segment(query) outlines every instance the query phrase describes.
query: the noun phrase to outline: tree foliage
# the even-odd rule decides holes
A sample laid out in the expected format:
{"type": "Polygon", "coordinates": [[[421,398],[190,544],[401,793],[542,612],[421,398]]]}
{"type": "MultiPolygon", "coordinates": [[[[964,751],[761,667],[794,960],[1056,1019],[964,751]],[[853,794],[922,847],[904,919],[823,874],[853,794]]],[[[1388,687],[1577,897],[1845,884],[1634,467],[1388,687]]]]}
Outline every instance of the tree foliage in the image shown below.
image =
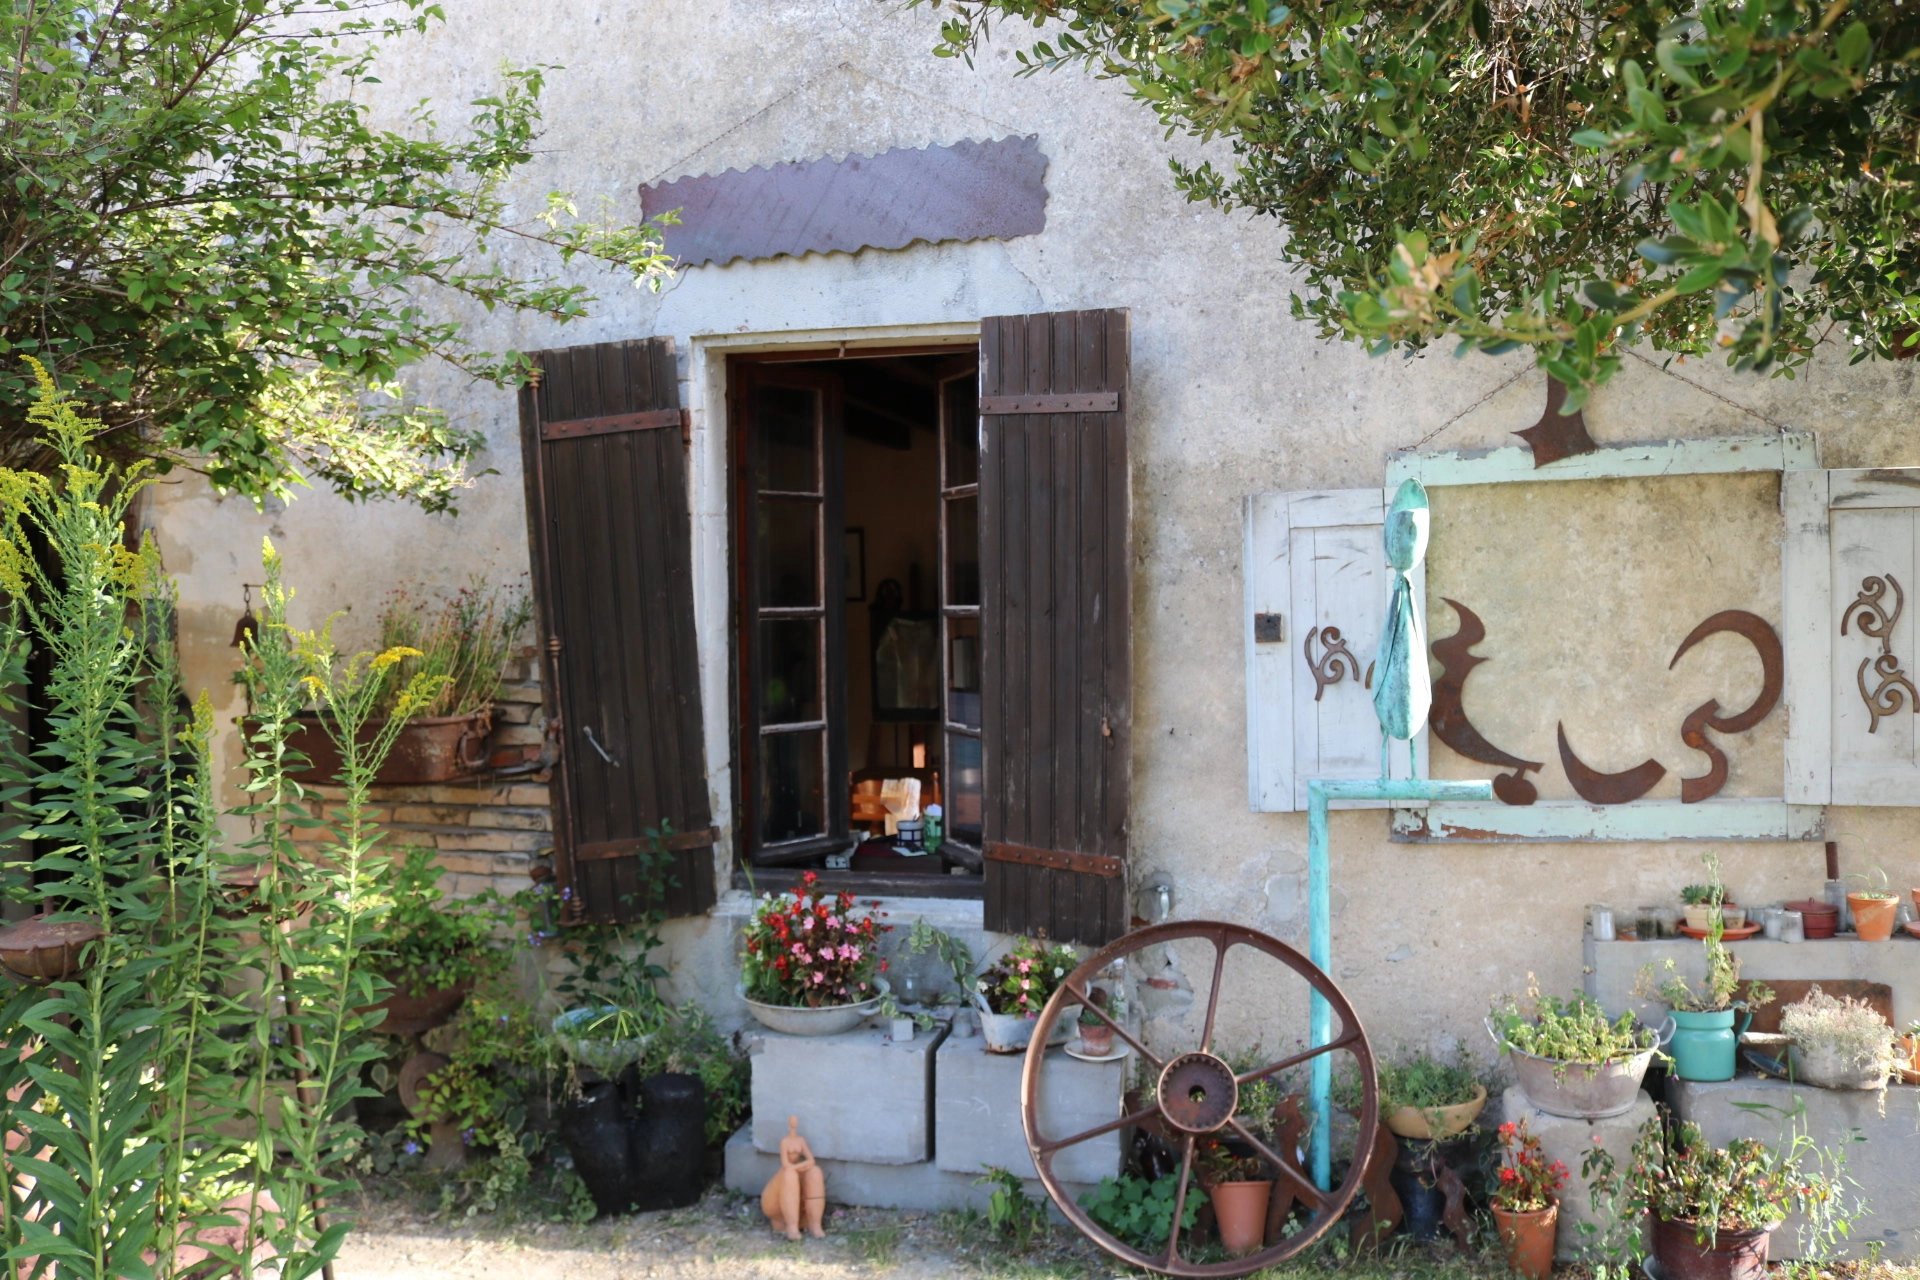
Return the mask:
{"type": "Polygon", "coordinates": [[[1388,5],[1342,0],[947,0],[940,55],[969,57],[996,19],[1028,19],[1042,29],[1017,52],[1024,73],[1074,64],[1126,81],[1172,133],[1231,142],[1232,163],[1173,164],[1176,183],[1190,198],[1279,218],[1289,230],[1283,257],[1301,271],[1294,311],[1376,350],[1417,348],[1451,333],[1462,351],[1532,348],[1544,368],[1575,388],[1570,407],[1614,371],[1633,342],[1676,353],[1723,352],[1733,366],[1792,375],[1832,330],[1847,336],[1856,359],[1920,354],[1920,6],[1888,0],[1689,0],[1685,3],[1602,0],[1446,0],[1388,5]]]}
{"type": "Polygon", "coordinates": [[[400,496],[440,510],[455,498],[482,435],[402,396],[395,379],[407,365],[435,356],[479,378],[508,383],[520,374],[517,356],[477,349],[455,313],[466,303],[570,319],[593,299],[556,270],[574,257],[597,258],[644,282],[666,271],[657,226],[579,217],[564,193],[529,211],[512,206],[505,185],[534,156],[545,67],[504,68],[497,92],[473,101],[459,128],[442,127],[429,103],[416,105],[399,129],[379,126],[366,100],[381,49],[441,21],[439,5],[410,0],[17,0],[0,14],[0,149],[0,465],[45,469],[54,458],[25,418],[35,390],[18,356],[32,355],[81,388],[115,450],[202,465],[218,487],[254,496],[285,495],[304,472],[353,497],[400,496]],[[501,251],[524,240],[545,253],[550,272],[515,271],[501,251]]]}

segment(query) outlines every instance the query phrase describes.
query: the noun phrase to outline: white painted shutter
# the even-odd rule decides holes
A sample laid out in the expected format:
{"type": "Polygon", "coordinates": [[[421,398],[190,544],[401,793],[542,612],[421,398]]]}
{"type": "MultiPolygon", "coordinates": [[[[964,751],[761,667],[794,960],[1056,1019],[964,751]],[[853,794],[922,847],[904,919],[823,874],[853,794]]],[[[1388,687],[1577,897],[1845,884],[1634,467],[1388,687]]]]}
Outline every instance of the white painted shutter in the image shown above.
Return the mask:
{"type": "MultiPolygon", "coordinates": [[[[1365,675],[1376,657],[1392,582],[1381,541],[1385,499],[1381,489],[1263,493],[1246,499],[1244,563],[1250,806],[1257,811],[1282,812],[1306,809],[1306,783],[1315,778],[1379,778],[1382,736],[1365,675]],[[1310,633],[1336,627],[1359,669],[1318,690],[1305,648],[1310,633]],[[1260,615],[1280,617],[1280,639],[1261,639],[1255,622],[1260,615]]],[[[1407,751],[1396,745],[1391,776],[1407,776],[1407,751]]],[[[1416,608],[1424,611],[1424,576],[1415,574],[1416,608]]],[[[1385,807],[1382,801],[1352,807],[1385,807]]],[[[1315,655],[1325,652],[1316,637],[1315,655]]]]}
{"type": "Polygon", "coordinates": [[[1784,478],[1787,701],[1790,715],[1787,748],[1787,798],[1790,802],[1886,806],[1920,806],[1920,724],[1913,691],[1920,678],[1920,496],[1920,468],[1787,472],[1784,478]],[[1862,632],[1856,606],[1868,581],[1881,584],[1880,608],[1893,622],[1884,642],[1862,632]],[[1877,692],[1887,713],[1876,718],[1868,702],[1877,692]]]}

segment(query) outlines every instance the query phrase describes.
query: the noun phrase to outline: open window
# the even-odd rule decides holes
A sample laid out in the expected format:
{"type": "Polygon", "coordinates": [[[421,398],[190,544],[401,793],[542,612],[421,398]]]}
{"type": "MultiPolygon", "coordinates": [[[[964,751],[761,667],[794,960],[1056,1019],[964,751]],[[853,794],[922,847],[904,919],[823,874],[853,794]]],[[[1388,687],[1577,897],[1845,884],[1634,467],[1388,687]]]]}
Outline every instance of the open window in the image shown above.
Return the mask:
{"type": "Polygon", "coordinates": [[[856,880],[863,891],[893,890],[921,894],[979,893],[981,803],[977,363],[950,350],[858,352],[828,359],[736,359],[729,370],[733,444],[739,800],[738,847],[748,865],[810,868],[856,880]],[[890,829],[882,789],[906,779],[919,784],[921,808],[940,803],[947,814],[938,850],[919,852],[890,829]]]}

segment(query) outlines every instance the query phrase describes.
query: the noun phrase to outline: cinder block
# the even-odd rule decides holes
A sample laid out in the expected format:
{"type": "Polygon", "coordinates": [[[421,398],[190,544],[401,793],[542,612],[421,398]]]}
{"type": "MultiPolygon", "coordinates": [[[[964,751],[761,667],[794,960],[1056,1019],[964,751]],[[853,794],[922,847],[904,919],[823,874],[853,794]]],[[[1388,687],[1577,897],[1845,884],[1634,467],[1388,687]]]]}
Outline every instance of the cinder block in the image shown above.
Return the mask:
{"type": "MultiPolygon", "coordinates": [[[[1845,1155],[1845,1174],[1856,1182],[1870,1212],[1856,1220],[1840,1251],[1847,1256],[1861,1257],[1877,1246],[1889,1261],[1920,1260],[1920,1086],[1891,1085],[1886,1091],[1829,1090],[1783,1081],[1750,1077],[1715,1083],[1674,1082],[1669,1093],[1678,1117],[1698,1125],[1705,1140],[1719,1146],[1744,1137],[1776,1144],[1789,1141],[1795,1124],[1822,1147],[1839,1148],[1845,1155]]],[[[1801,1218],[1795,1216],[1774,1232],[1771,1255],[1783,1259],[1799,1258],[1801,1218]]]]}
{"type": "MultiPolygon", "coordinates": [[[[1035,1171],[1024,1133],[1020,1107],[1020,1085],[1025,1055],[988,1054],[981,1036],[946,1040],[937,1052],[935,1068],[935,1162],[942,1170],[977,1175],[991,1165],[1028,1177],[1035,1171]]],[[[1120,1117],[1129,1058],[1105,1064],[1079,1061],[1057,1048],[1050,1051],[1040,1074],[1040,1113],[1046,1138],[1066,1137],[1120,1117]]],[[[1053,1159],[1054,1175],[1067,1182],[1091,1184],[1120,1171],[1121,1133],[1115,1131],[1060,1150],[1053,1159]]]]}
{"type": "Polygon", "coordinates": [[[1598,1141],[1622,1168],[1630,1163],[1632,1146],[1642,1127],[1656,1116],[1654,1102],[1643,1092],[1638,1094],[1634,1106],[1622,1116],[1590,1121],[1553,1115],[1532,1106],[1517,1086],[1506,1090],[1501,1104],[1504,1120],[1524,1120],[1530,1132],[1539,1138],[1547,1159],[1563,1161],[1571,1176],[1561,1194],[1556,1243],[1556,1257],[1562,1261],[1580,1258],[1588,1244],[1580,1224],[1601,1225],[1591,1205],[1590,1185],[1581,1177],[1581,1162],[1598,1141]]]}
{"type": "Polygon", "coordinates": [[[815,1157],[896,1166],[928,1160],[932,1153],[931,1115],[934,1051],[945,1028],[896,1044],[881,1029],[864,1027],[838,1036],[805,1037],[766,1033],[752,1059],[753,1143],[760,1151],[774,1153],[786,1133],[788,1116],[796,1116],[815,1157]]]}

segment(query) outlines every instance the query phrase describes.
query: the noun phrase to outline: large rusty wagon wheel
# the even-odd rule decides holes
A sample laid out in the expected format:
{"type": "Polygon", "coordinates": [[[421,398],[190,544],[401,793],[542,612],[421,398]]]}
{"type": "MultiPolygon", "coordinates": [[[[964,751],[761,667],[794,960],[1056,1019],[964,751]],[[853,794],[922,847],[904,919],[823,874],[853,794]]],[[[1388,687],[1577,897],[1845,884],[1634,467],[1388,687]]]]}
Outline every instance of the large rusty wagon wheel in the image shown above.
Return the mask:
{"type": "Polygon", "coordinates": [[[1363,1088],[1358,1133],[1371,1135],[1378,1120],[1378,1096],[1371,1051],[1356,1014],[1336,984],[1304,956],[1270,936],[1229,922],[1170,922],[1135,931],[1104,948],[1068,975],[1038,1017],[1025,1059],[1021,1093],[1023,1127],[1037,1174],[1061,1213],[1099,1247],[1124,1262],[1165,1275],[1183,1277],[1238,1277],[1285,1262],[1309,1247],[1339,1220],[1361,1185],[1366,1166],[1364,1143],[1336,1188],[1322,1192],[1294,1160],[1284,1159],[1233,1116],[1241,1087],[1343,1050],[1353,1056],[1363,1088]],[[1121,1130],[1156,1122],[1179,1141],[1180,1163],[1172,1226],[1165,1253],[1155,1256],[1136,1250],[1098,1226],[1064,1189],[1052,1166],[1055,1157],[1066,1148],[1121,1130]],[[1289,1192],[1312,1211],[1307,1226],[1249,1255],[1214,1263],[1189,1262],[1180,1256],[1180,1220],[1189,1196],[1200,1193],[1192,1178],[1197,1142],[1225,1130],[1264,1157],[1289,1192]],[[1328,1042],[1237,1075],[1212,1049],[1227,955],[1241,945],[1277,960],[1300,977],[1331,1006],[1334,1028],[1328,1042]],[[1138,1111],[1060,1138],[1048,1135],[1039,1080],[1048,1060],[1046,1044],[1061,1017],[1078,1017],[1083,1007],[1090,1009],[1157,1074],[1152,1100],[1138,1111]],[[1092,978],[1115,961],[1154,946],[1200,939],[1213,944],[1214,958],[1204,1021],[1197,1045],[1185,1050],[1153,1052],[1088,997],[1092,978]]]}

